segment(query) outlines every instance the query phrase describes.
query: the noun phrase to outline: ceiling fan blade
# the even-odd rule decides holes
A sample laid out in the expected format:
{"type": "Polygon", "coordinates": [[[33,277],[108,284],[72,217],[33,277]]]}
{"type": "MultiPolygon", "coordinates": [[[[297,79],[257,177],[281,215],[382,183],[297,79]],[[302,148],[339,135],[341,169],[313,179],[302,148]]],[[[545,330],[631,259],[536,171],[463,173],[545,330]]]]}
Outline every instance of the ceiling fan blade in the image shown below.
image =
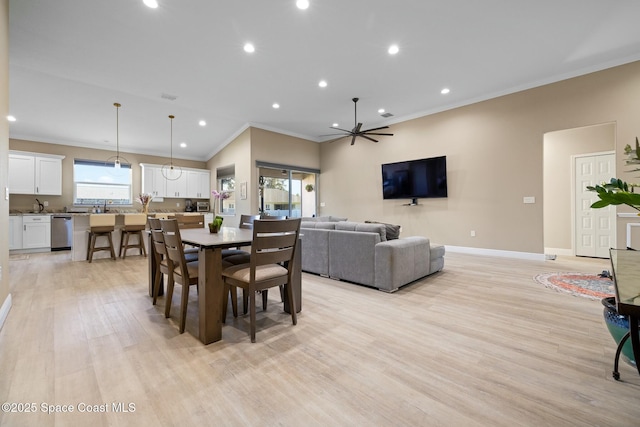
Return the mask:
{"type": "Polygon", "coordinates": [[[387,133],[381,133],[369,132],[365,132],[361,134],[364,135],[371,135],[388,136],[392,136],[395,134],[387,133]]]}
{"type": "Polygon", "coordinates": [[[362,126],[362,123],[358,123],[351,132],[352,134],[356,134],[360,133],[360,130],[362,126]]]}
{"type": "Polygon", "coordinates": [[[352,135],[351,145],[353,146],[355,142],[356,137],[355,133],[354,135],[352,135]]]}
{"type": "Polygon", "coordinates": [[[388,126],[383,126],[381,127],[375,128],[364,130],[366,131],[362,131],[364,132],[377,131],[375,130],[387,129],[390,127],[388,126]]]}
{"type": "Polygon", "coordinates": [[[351,133],[353,132],[350,130],[343,129],[336,127],[330,127],[330,129],[338,130],[346,132],[350,134],[351,133]]]}
{"type": "Polygon", "coordinates": [[[348,133],[338,133],[328,134],[318,135],[318,137],[338,136],[340,135],[344,136],[348,136],[351,135],[351,132],[346,132],[348,133]]]}
{"type": "Polygon", "coordinates": [[[372,138],[364,134],[362,134],[358,135],[366,139],[367,139],[376,143],[379,141],[377,140],[372,138]]]}

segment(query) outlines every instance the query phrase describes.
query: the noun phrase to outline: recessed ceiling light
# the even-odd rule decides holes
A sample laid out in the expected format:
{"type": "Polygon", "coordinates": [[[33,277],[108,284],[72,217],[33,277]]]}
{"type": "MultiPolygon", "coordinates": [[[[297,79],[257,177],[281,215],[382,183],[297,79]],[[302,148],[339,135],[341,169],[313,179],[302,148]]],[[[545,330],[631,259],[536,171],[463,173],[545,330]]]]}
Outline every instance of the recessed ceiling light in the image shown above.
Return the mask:
{"type": "Polygon", "coordinates": [[[389,47],[388,52],[389,54],[394,55],[398,53],[399,51],[399,46],[394,44],[389,47]]]}
{"type": "Polygon", "coordinates": [[[181,148],[186,148],[187,146],[188,145],[184,142],[181,142],[180,145],[181,148]]]}
{"type": "Polygon", "coordinates": [[[442,95],[450,93],[450,89],[448,88],[444,88],[441,90],[441,94],[444,94],[442,95]]]}
{"type": "Polygon", "coordinates": [[[277,103],[273,103],[272,106],[274,109],[279,109],[280,107],[281,106],[277,103]]]}
{"type": "Polygon", "coordinates": [[[199,123],[199,125],[204,127],[205,125],[206,127],[206,121],[204,120],[200,120],[199,123]]]}
{"type": "Polygon", "coordinates": [[[380,108],[378,111],[378,113],[382,114],[383,112],[384,114],[385,110],[384,108],[380,108]]]}
{"type": "Polygon", "coordinates": [[[334,123],[333,122],[332,127],[338,127],[339,125],[339,123],[334,123]]]}
{"type": "Polygon", "coordinates": [[[16,120],[16,118],[14,116],[10,115],[9,115],[6,117],[9,122],[15,122],[16,120]]]}
{"type": "Polygon", "coordinates": [[[143,0],[143,2],[146,6],[150,8],[154,8],[154,9],[158,7],[158,4],[156,0],[143,0]]]}
{"type": "Polygon", "coordinates": [[[319,87],[323,88],[327,87],[328,84],[327,83],[325,80],[321,80],[318,84],[319,87]]]}
{"type": "Polygon", "coordinates": [[[306,10],[309,6],[309,1],[307,0],[298,0],[296,1],[296,5],[299,9],[303,10],[306,10]]]}
{"type": "Polygon", "coordinates": [[[252,53],[256,50],[255,49],[254,45],[250,43],[246,43],[244,46],[244,51],[248,53],[252,53]]]}

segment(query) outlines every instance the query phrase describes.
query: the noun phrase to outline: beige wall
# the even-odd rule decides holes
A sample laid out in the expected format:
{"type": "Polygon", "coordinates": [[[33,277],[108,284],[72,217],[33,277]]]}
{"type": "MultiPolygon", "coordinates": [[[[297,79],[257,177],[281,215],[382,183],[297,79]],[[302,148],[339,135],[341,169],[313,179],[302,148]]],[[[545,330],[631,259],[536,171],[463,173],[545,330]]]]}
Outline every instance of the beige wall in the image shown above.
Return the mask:
{"type": "MultiPolygon", "coordinates": [[[[321,144],[321,158],[320,201],[327,205],[319,213],[348,217],[354,220],[377,220],[403,225],[402,236],[419,235],[430,237],[432,241],[454,246],[534,253],[542,254],[544,250],[543,223],[543,137],[547,132],[615,121],[618,153],[640,133],[637,117],[640,107],[640,61],[607,70],[393,125],[390,129],[396,136],[383,138],[377,145],[359,138],[353,147],[345,141],[321,144]],[[415,207],[402,206],[403,201],[382,201],[380,163],[440,155],[447,155],[449,197],[445,199],[424,199],[415,207]],[[535,196],[536,204],[522,204],[525,196],[535,196]],[[470,237],[470,230],[476,231],[476,237],[470,237]]],[[[624,227],[618,226],[618,242],[624,242],[624,227]]],[[[618,156],[617,171],[622,171],[622,159],[618,156]]]]}
{"type": "MultiPolygon", "coordinates": [[[[236,190],[236,213],[240,214],[252,212],[250,191],[248,186],[248,196],[246,200],[240,200],[240,183],[245,182],[251,183],[251,169],[250,165],[251,151],[251,133],[250,129],[246,129],[228,145],[207,162],[207,168],[211,170],[211,189],[217,189],[217,168],[225,169],[232,166],[235,168],[236,190]]],[[[239,215],[233,216],[225,216],[224,225],[237,226],[239,223],[239,215]]]]}
{"type": "MultiPolygon", "coordinates": [[[[320,145],[314,142],[257,128],[249,128],[207,162],[207,167],[213,171],[217,169],[235,165],[236,193],[236,217],[224,220],[233,225],[237,225],[239,218],[239,214],[256,214],[259,208],[258,191],[258,172],[255,166],[257,161],[309,168],[319,169],[320,161],[319,151],[320,145]],[[239,187],[241,182],[247,182],[247,200],[239,200],[239,187]]],[[[213,178],[212,188],[215,188],[215,178],[213,178]]]]}
{"type": "MultiPolygon", "coordinates": [[[[9,33],[8,17],[9,0],[0,0],[0,195],[0,241],[4,242],[8,242],[8,221],[9,203],[4,197],[8,182],[7,168],[8,164],[9,130],[8,123],[5,118],[9,113],[9,33]]],[[[0,286],[0,307],[7,309],[10,301],[9,296],[9,257],[8,244],[0,244],[0,269],[1,273],[0,286]]],[[[2,316],[4,314],[0,308],[0,328],[3,322],[2,316]]]]}
{"type": "MultiPolygon", "coordinates": [[[[49,201],[48,211],[60,211],[66,206],[73,206],[73,163],[75,158],[89,160],[105,160],[114,155],[113,151],[101,150],[62,145],[10,139],[9,143],[10,149],[15,150],[51,154],[64,155],[63,168],[62,196],[46,196],[38,197],[41,202],[49,201]]],[[[133,194],[135,199],[141,191],[141,168],[139,163],[164,164],[170,160],[168,158],[121,152],[120,155],[128,160],[132,165],[133,194]]],[[[10,210],[31,210],[35,201],[35,195],[10,195],[10,210]]],[[[164,203],[154,202],[150,206],[150,210],[184,210],[184,199],[165,199],[164,203]],[[175,204],[180,203],[180,208],[175,204]]],[[[183,167],[206,169],[205,161],[174,160],[174,164],[183,167]]],[[[134,202],[133,208],[139,209],[140,205],[134,202]]]]}
{"type": "Polygon", "coordinates": [[[615,140],[616,126],[614,122],[600,125],[589,126],[552,132],[545,134],[543,147],[544,157],[543,185],[544,199],[544,242],[546,253],[573,254],[572,228],[574,227],[572,218],[574,194],[572,190],[574,169],[572,163],[574,155],[611,151],[615,150],[615,140]]]}

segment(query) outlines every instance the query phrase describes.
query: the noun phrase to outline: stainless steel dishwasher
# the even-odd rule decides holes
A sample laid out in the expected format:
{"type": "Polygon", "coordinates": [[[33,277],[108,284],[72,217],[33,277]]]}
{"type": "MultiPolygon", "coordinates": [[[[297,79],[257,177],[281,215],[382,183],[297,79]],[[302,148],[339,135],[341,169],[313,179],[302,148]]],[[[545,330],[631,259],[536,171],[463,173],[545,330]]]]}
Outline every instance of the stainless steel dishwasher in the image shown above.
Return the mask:
{"type": "Polygon", "coordinates": [[[53,214],[51,217],[51,251],[70,250],[72,246],[72,215],[68,214],[53,214]]]}

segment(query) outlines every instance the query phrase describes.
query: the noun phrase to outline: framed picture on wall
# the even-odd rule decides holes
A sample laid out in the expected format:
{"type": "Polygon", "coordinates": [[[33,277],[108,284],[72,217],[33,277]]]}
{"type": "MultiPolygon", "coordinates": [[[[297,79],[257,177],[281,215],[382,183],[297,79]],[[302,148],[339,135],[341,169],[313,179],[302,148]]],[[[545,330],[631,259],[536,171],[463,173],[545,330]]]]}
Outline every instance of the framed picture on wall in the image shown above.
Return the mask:
{"type": "Polygon", "coordinates": [[[240,199],[245,200],[247,199],[247,182],[242,182],[240,185],[240,199]]]}

